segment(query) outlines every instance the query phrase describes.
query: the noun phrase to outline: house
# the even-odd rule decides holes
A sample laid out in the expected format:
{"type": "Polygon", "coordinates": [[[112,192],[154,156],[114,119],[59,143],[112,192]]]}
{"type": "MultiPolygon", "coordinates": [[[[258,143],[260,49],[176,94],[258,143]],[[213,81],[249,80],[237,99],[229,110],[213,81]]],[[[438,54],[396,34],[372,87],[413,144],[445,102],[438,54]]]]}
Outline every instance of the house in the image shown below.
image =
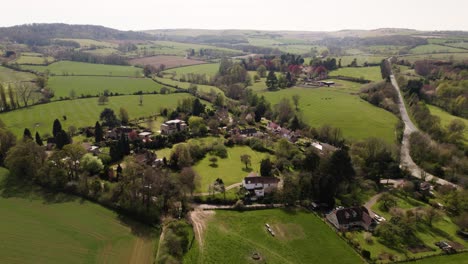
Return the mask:
{"type": "Polygon", "coordinates": [[[326,215],[327,220],[334,226],[339,230],[348,230],[352,228],[362,228],[365,230],[371,230],[373,227],[373,221],[371,217],[367,208],[360,206],[362,207],[339,208],[335,209],[330,213],[326,215]]]}
{"type": "Polygon", "coordinates": [[[177,119],[173,120],[171,120],[167,121],[161,125],[161,133],[167,135],[169,135],[178,132],[184,131],[187,129],[187,125],[185,121],[177,119]]]}
{"type": "Polygon", "coordinates": [[[252,173],[243,179],[242,186],[248,191],[251,196],[252,201],[258,198],[263,197],[267,194],[277,189],[279,181],[279,179],[275,177],[261,177],[256,173],[252,173]]]}

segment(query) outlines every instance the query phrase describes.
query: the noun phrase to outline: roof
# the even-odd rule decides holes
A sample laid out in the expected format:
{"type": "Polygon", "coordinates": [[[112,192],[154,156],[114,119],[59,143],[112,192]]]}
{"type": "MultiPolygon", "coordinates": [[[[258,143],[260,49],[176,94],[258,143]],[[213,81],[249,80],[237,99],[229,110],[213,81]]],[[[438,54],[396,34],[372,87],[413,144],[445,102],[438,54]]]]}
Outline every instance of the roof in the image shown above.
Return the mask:
{"type": "Polygon", "coordinates": [[[175,120],[170,120],[165,122],[165,124],[174,124],[181,123],[185,123],[185,121],[177,119],[173,119],[175,120]]]}
{"type": "Polygon", "coordinates": [[[275,177],[263,177],[257,176],[251,177],[253,176],[247,176],[249,177],[245,177],[244,180],[246,182],[250,182],[250,184],[259,184],[257,183],[265,184],[269,184],[278,183],[279,181],[279,179],[275,177]]]}
{"type": "Polygon", "coordinates": [[[137,135],[142,136],[144,136],[142,137],[147,136],[153,134],[150,132],[142,132],[137,135]]]}
{"type": "Polygon", "coordinates": [[[321,144],[316,142],[314,142],[313,141],[312,146],[320,150],[323,150],[323,148],[321,144]]]}
{"type": "Polygon", "coordinates": [[[334,213],[335,214],[339,224],[342,225],[360,221],[367,225],[369,225],[372,223],[372,219],[369,214],[368,209],[362,206],[360,207],[352,207],[348,208],[338,209],[332,212],[332,214],[334,213]]]}

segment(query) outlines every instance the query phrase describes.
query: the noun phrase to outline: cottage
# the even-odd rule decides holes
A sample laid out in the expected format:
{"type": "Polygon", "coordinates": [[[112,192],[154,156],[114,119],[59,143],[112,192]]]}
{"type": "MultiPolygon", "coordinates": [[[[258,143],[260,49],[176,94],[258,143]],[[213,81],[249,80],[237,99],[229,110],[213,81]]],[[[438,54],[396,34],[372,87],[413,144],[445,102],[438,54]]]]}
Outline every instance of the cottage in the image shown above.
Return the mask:
{"type": "Polygon", "coordinates": [[[167,135],[169,135],[178,132],[184,131],[187,129],[187,125],[185,121],[177,119],[173,120],[171,120],[167,121],[161,125],[161,133],[167,135]]]}
{"type": "Polygon", "coordinates": [[[262,177],[255,173],[252,173],[245,177],[242,183],[242,186],[248,191],[251,196],[251,200],[256,200],[257,198],[264,197],[266,193],[267,194],[272,192],[276,190],[278,186],[279,180],[278,178],[274,177],[262,177]]]}
{"type": "Polygon", "coordinates": [[[351,228],[363,228],[364,230],[368,230],[372,229],[373,221],[370,216],[369,212],[366,207],[360,206],[362,207],[338,208],[334,210],[326,216],[327,220],[334,226],[339,230],[348,230],[351,228]]]}

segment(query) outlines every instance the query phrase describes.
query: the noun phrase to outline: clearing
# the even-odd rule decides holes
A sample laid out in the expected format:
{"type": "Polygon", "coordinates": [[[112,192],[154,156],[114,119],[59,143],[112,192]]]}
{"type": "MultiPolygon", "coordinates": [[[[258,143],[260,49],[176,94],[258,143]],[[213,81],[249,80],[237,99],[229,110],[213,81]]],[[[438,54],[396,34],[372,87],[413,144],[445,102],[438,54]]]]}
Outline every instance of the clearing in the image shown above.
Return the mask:
{"type": "Polygon", "coordinates": [[[381,81],[382,79],[380,68],[379,66],[374,66],[372,67],[356,67],[350,68],[352,67],[341,68],[333,71],[328,74],[331,76],[343,76],[357,78],[362,78],[366,80],[375,81],[381,81]]]}

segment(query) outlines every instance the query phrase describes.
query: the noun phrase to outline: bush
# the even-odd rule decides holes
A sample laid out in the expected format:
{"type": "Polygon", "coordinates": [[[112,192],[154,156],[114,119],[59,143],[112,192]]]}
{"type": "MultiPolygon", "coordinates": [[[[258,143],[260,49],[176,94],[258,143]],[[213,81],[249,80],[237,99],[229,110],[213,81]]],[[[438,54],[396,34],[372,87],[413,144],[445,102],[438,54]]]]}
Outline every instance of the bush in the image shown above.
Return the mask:
{"type": "Polygon", "coordinates": [[[370,259],[371,257],[371,252],[367,250],[363,249],[361,252],[362,256],[366,259],[370,259]]]}

